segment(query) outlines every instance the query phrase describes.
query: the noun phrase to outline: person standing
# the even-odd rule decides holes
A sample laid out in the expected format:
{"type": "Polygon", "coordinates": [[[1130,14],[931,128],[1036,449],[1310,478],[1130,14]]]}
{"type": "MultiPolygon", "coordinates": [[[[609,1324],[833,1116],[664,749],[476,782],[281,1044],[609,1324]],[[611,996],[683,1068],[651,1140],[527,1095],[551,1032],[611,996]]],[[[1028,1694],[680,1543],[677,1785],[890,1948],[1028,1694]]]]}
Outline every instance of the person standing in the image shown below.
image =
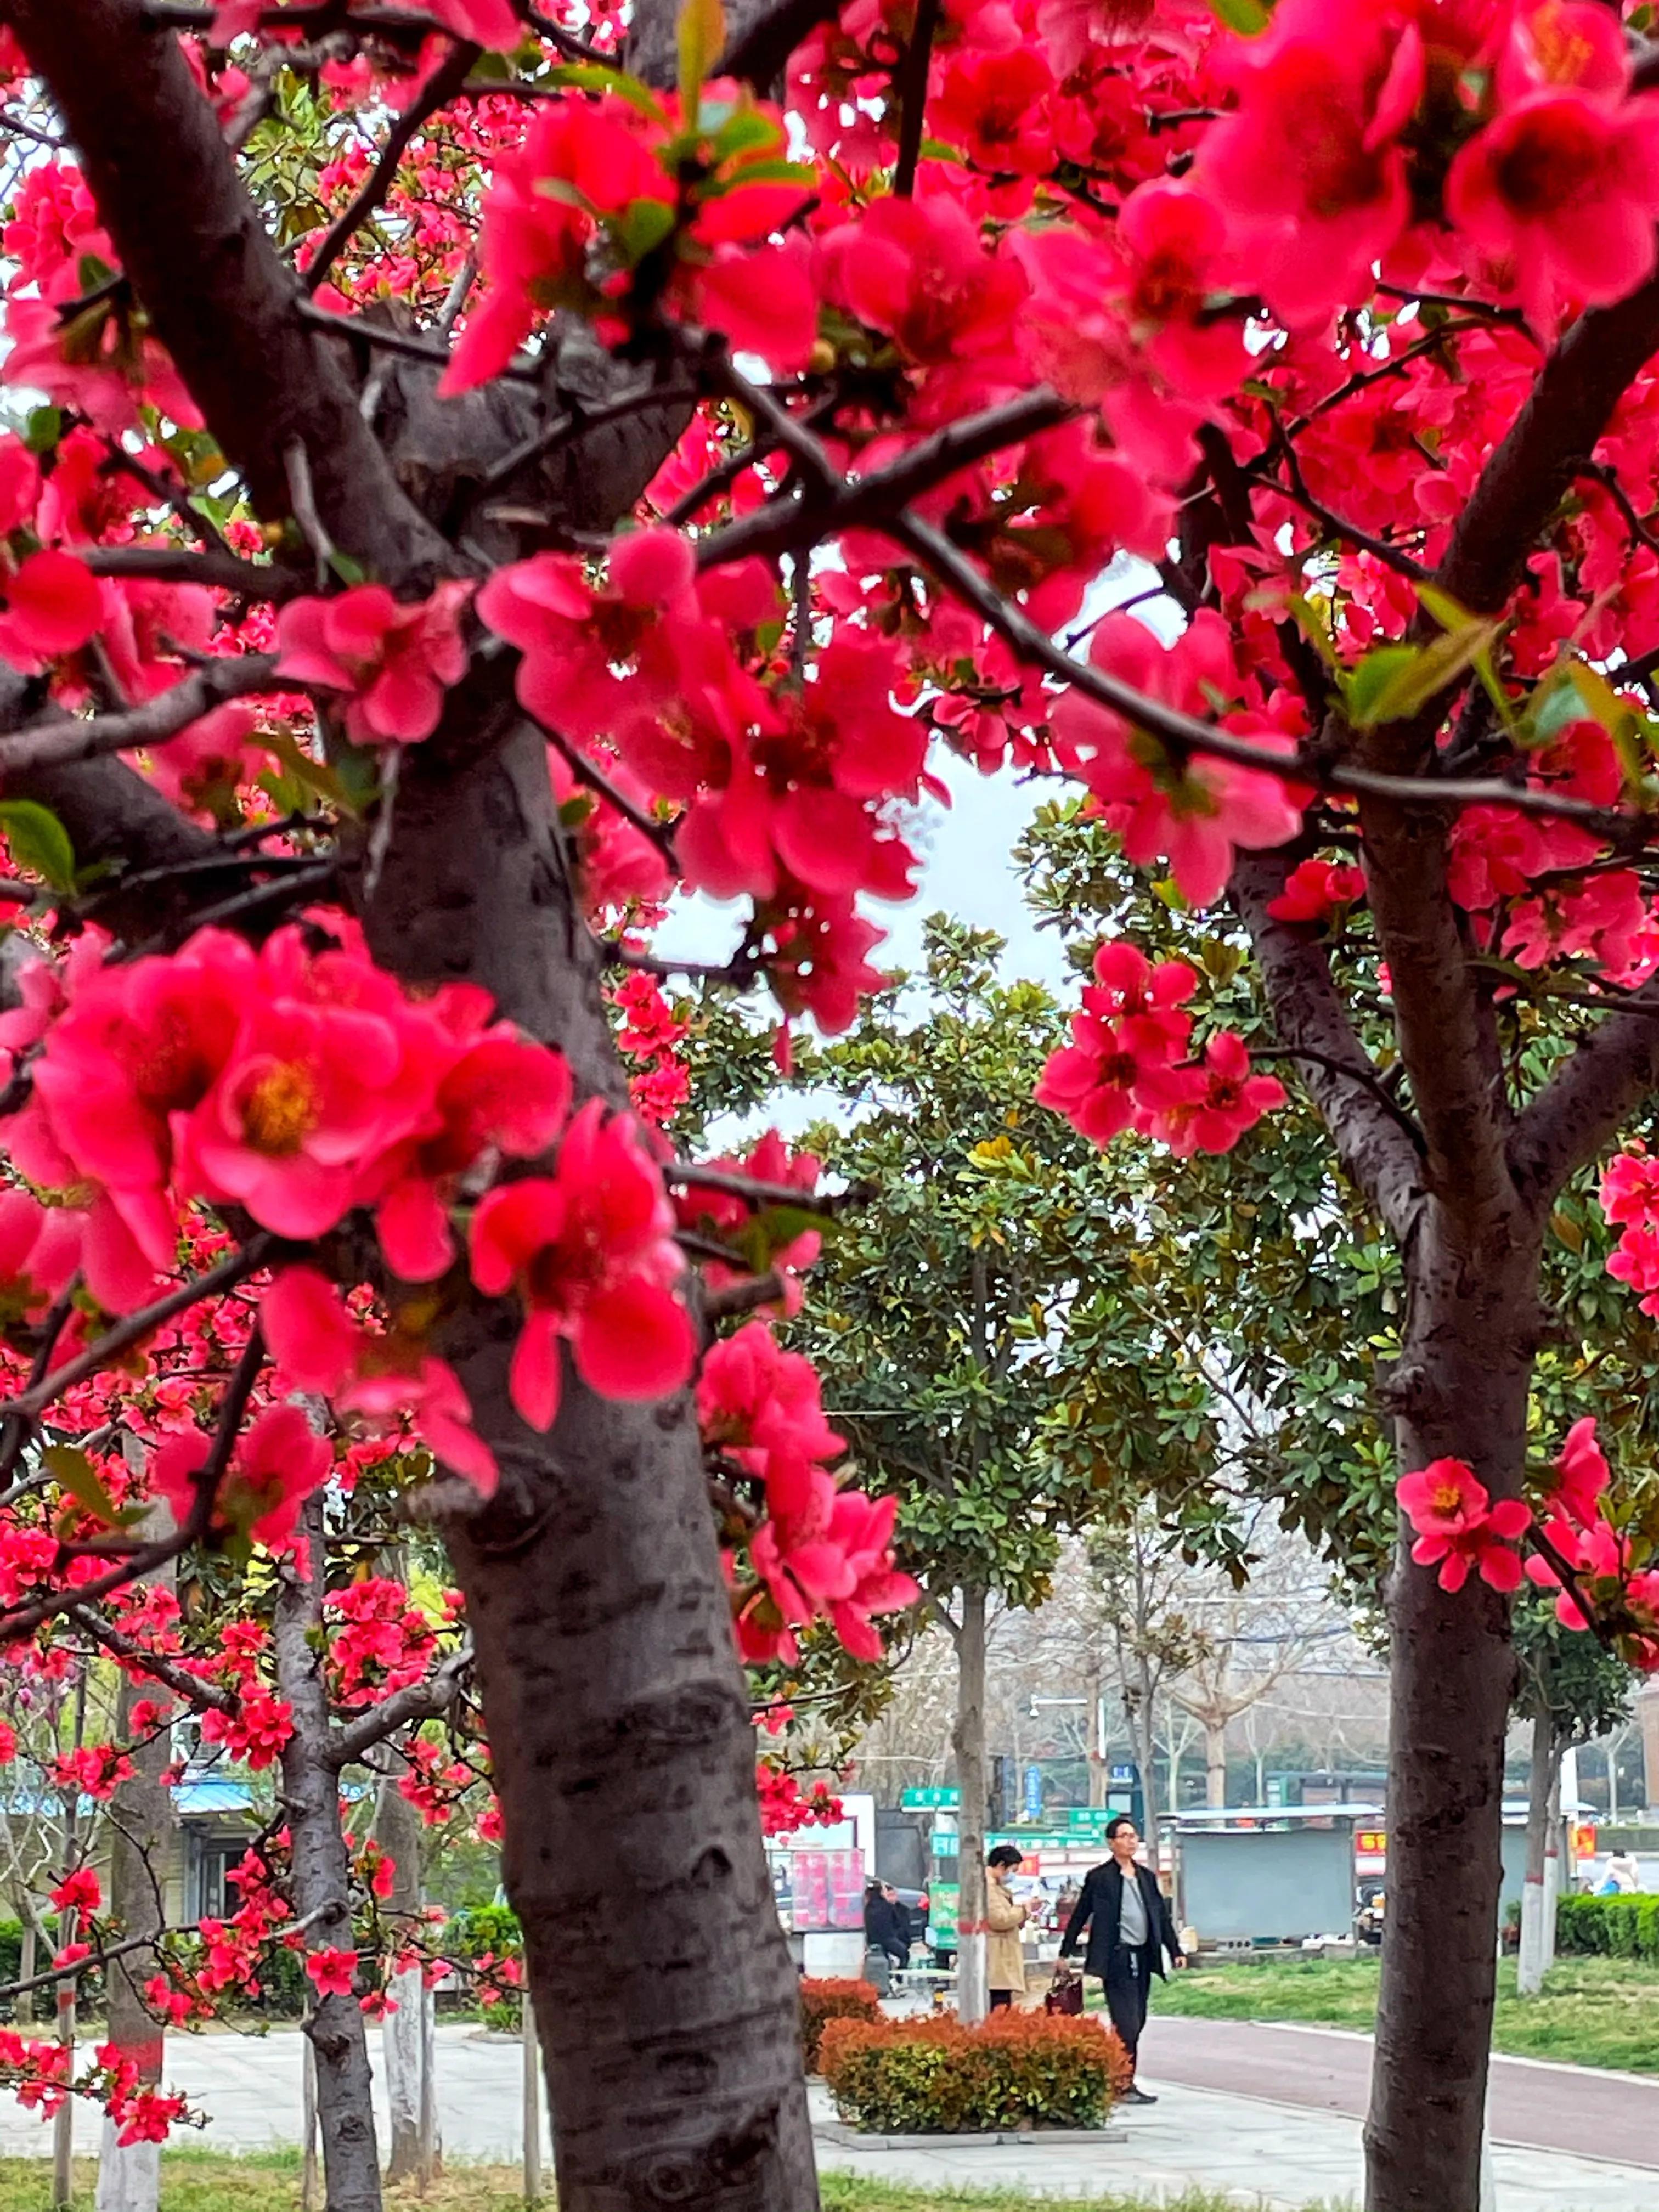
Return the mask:
{"type": "Polygon", "coordinates": [[[904,1915],[891,1887],[872,1879],[866,1884],[863,1912],[866,1948],[884,1954],[895,1966],[902,1968],[908,1966],[909,1955],[908,1916],[904,1915]]]}
{"type": "Polygon", "coordinates": [[[1060,1959],[1073,1957],[1087,1933],[1084,1971],[1103,1981],[1109,2018],[1131,2063],[1132,2080],[1123,2101],[1143,2106],[1157,2102],[1132,2077],[1146,2019],[1152,1974],[1165,1978],[1165,1953],[1177,1968],[1186,1965],[1168,1904],[1152,1870],[1136,1861],[1139,1836],[1129,1815],[1118,1815],[1106,1826],[1110,1859],[1089,1871],[1062,1940],[1060,1959]]]}
{"type": "Polygon", "coordinates": [[[1009,1876],[1022,1863],[1022,1854],[1016,1847],[1004,1844],[994,1848],[987,1858],[988,1982],[989,2008],[993,2010],[1012,2007],[1015,1995],[1024,1996],[1025,1977],[1021,1933],[1030,1916],[1030,1905],[1015,1899],[1008,1887],[1009,1876]]]}

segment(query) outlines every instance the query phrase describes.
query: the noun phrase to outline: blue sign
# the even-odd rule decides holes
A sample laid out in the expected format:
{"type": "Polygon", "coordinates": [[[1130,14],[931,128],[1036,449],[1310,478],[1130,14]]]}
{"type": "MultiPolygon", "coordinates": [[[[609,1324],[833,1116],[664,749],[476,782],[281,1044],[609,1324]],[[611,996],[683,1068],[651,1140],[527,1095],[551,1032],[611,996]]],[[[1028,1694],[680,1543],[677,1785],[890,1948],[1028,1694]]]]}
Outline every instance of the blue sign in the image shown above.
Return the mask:
{"type": "Polygon", "coordinates": [[[1138,1778],[1138,1769],[1132,1764],[1112,1765],[1109,1770],[1109,1782],[1115,1784],[1133,1784],[1138,1778]]]}
{"type": "Polygon", "coordinates": [[[1033,1764],[1026,1768],[1024,1778],[1024,1799],[1026,1816],[1030,1821],[1042,1819],[1043,1806],[1043,1779],[1041,1767],[1033,1764]]]}

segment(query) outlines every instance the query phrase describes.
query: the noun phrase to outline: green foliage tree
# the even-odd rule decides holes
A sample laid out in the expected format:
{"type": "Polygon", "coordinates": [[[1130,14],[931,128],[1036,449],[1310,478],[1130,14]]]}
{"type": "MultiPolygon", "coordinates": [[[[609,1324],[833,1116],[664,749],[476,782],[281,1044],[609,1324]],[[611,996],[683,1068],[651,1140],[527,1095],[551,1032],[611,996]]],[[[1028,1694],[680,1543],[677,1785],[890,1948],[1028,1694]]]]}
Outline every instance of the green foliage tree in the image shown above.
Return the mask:
{"type": "Polygon", "coordinates": [[[961,1796],[959,1841],[962,2003],[969,2018],[983,2005],[984,1682],[988,1617],[992,1606],[1033,1607],[1044,1598],[1061,1534],[1092,1522],[1124,1522],[1147,1496],[1212,1504],[1199,1480],[1215,1444],[1207,1383],[1183,1338],[1134,1287],[1145,1228],[1143,1190],[1030,1101],[1042,1059],[1061,1034],[1058,1008],[1037,985],[997,980],[1000,939],[934,917],[927,927],[923,976],[837,1042],[803,1059],[799,1079],[842,1101],[846,1118],[813,1128],[807,1140],[859,1194],[828,1243],[798,1334],[824,1374],[827,1401],[868,1483],[900,1497],[900,1558],[919,1577],[954,1641],[959,1673],[954,1745],[961,1796]],[[1087,1346],[1087,1385],[1079,1373],[1079,1342],[1087,1346]]]}

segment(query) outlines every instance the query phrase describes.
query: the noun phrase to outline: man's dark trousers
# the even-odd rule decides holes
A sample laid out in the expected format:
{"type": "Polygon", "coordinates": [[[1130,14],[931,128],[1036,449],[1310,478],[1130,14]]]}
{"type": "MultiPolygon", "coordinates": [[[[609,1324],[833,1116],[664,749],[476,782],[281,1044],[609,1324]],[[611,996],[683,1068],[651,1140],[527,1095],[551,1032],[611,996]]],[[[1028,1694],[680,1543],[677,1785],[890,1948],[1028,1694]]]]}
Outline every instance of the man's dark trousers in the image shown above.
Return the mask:
{"type": "Polygon", "coordinates": [[[1112,2025],[1133,2065],[1147,2014],[1150,1983],[1152,1969],[1152,1948],[1150,1943],[1133,1948],[1118,1943],[1113,1947],[1104,1982],[1106,2002],[1112,2025]]]}

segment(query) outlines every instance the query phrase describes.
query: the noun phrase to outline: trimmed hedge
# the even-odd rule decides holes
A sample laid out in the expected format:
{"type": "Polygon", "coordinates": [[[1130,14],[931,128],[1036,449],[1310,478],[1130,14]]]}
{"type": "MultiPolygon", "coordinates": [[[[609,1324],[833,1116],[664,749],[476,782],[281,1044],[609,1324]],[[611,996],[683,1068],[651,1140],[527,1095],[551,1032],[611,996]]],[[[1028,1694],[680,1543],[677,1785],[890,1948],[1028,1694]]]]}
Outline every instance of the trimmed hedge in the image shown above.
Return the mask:
{"type": "Polygon", "coordinates": [[[1558,1903],[1557,1947],[1561,1953],[1612,1956],[1659,1964],[1659,1896],[1563,1896],[1558,1903]]]}
{"type": "Polygon", "coordinates": [[[1005,2011],[971,2029],[949,2019],[829,2021],[821,2039],[821,2067],[841,2118],[873,2134],[970,2133],[1024,2129],[1096,2127],[1106,2119],[1115,2096],[1131,2080],[1132,2068],[1116,2036],[1091,2020],[1005,2011]]]}
{"type": "Polygon", "coordinates": [[[820,2044],[823,2031],[829,2021],[845,2019],[875,2021],[881,2018],[878,1993],[874,1986],[860,1978],[803,1978],[799,1984],[801,2036],[806,2072],[812,2074],[820,2071],[820,2044]]]}

